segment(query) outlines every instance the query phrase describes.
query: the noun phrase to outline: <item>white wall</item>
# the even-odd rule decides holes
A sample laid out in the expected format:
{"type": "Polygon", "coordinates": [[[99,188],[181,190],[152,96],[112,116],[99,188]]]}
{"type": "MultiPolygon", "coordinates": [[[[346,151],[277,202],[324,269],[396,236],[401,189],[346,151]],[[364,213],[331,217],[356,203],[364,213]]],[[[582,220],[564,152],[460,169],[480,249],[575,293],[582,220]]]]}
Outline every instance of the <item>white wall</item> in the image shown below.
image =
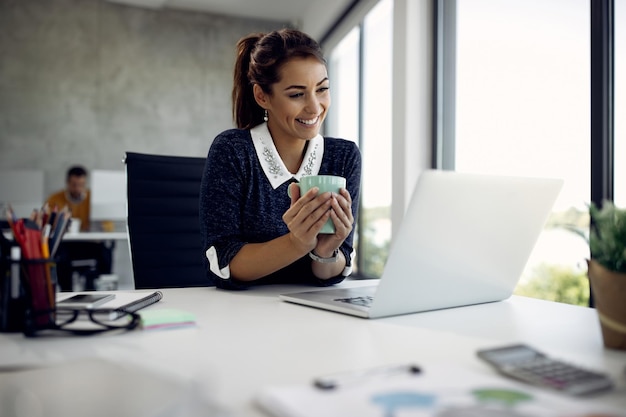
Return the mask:
{"type": "Polygon", "coordinates": [[[44,201],[44,173],[40,170],[31,170],[17,169],[15,170],[0,170],[0,211],[0,219],[5,219],[5,207],[10,206],[15,216],[19,218],[25,217],[29,217],[33,210],[40,209],[44,201]]]}
{"type": "Polygon", "coordinates": [[[73,164],[82,164],[88,169],[123,170],[122,160],[126,151],[194,156],[205,156],[216,133],[233,126],[231,111],[232,71],[237,40],[250,32],[265,31],[283,27],[285,23],[232,18],[204,13],[176,11],[170,9],[154,10],[120,5],[101,0],[0,0],[0,169],[40,169],[45,173],[44,191],[46,195],[64,187],[66,170],[73,164]]]}

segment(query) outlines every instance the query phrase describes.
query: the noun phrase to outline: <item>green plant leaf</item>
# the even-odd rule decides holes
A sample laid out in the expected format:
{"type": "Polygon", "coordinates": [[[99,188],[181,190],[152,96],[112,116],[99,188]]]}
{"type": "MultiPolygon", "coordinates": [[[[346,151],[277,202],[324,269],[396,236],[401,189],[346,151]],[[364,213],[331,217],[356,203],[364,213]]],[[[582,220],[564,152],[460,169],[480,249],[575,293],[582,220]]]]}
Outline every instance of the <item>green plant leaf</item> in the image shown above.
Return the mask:
{"type": "Polygon", "coordinates": [[[608,269],[617,272],[626,272],[626,210],[617,208],[611,201],[604,201],[601,209],[592,203],[589,207],[589,212],[591,220],[591,225],[589,241],[591,257],[608,269]]]}

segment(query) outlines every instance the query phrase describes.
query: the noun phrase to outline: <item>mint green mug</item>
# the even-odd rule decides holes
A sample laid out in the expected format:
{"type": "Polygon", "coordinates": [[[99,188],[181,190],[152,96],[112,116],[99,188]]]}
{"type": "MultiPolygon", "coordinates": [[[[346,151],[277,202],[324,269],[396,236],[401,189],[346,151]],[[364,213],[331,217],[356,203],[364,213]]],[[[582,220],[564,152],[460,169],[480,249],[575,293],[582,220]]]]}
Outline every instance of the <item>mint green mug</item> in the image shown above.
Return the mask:
{"type": "MultiPolygon", "coordinates": [[[[328,175],[316,175],[312,176],[303,176],[298,184],[302,196],[313,187],[318,187],[319,189],[318,194],[330,192],[338,194],[340,189],[346,188],[346,179],[340,176],[328,175]]],[[[324,234],[335,234],[335,227],[330,217],[319,233],[324,234]]],[[[291,198],[291,196],[288,187],[288,193],[291,198]]]]}

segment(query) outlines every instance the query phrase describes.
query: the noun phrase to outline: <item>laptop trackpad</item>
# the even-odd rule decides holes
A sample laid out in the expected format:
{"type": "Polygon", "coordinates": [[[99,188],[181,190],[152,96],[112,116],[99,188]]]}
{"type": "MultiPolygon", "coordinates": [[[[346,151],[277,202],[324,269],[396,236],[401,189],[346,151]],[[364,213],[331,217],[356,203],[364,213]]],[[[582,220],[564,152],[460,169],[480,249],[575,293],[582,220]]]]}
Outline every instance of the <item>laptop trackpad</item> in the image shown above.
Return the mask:
{"type": "Polygon", "coordinates": [[[342,294],[335,294],[333,301],[341,303],[345,303],[356,306],[360,306],[370,308],[373,301],[377,286],[367,286],[358,288],[337,290],[337,292],[342,291],[342,294]]]}
{"type": "MultiPolygon", "coordinates": [[[[280,294],[280,298],[286,301],[322,308],[347,312],[346,310],[360,311],[366,313],[369,309],[369,305],[376,291],[378,282],[377,284],[351,288],[336,288],[325,290],[319,290],[284,294],[280,294]]],[[[363,316],[361,313],[357,315],[363,316]]]]}

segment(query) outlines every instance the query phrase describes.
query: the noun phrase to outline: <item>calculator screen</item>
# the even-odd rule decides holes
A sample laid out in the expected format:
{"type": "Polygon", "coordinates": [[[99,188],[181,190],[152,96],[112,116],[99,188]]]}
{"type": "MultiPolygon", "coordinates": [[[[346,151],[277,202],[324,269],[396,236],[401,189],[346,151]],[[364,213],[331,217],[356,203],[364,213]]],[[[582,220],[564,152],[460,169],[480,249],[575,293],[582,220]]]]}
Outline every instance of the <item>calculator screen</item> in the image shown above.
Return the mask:
{"type": "Polygon", "coordinates": [[[520,347],[515,347],[503,349],[495,349],[487,352],[485,356],[490,360],[497,363],[509,363],[513,362],[526,361],[537,357],[539,355],[537,353],[523,346],[518,346],[520,347]]]}

